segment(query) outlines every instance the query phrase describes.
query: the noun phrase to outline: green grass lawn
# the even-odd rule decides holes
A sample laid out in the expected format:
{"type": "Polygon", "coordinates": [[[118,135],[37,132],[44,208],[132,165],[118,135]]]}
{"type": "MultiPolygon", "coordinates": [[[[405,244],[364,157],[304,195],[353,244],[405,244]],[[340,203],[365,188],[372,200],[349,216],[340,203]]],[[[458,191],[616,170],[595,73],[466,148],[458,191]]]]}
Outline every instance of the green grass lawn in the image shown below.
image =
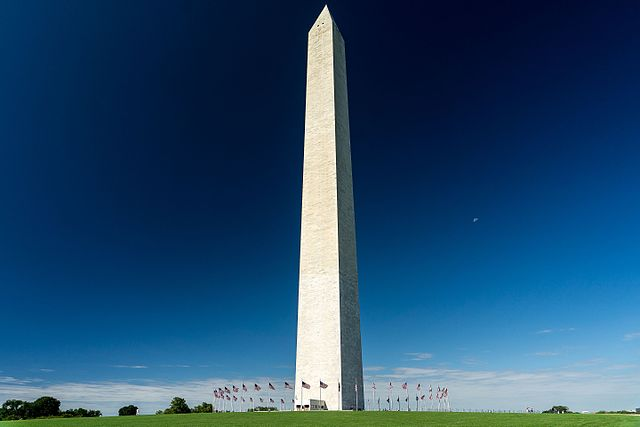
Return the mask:
{"type": "Polygon", "coordinates": [[[300,425],[337,426],[350,425],[373,426],[470,426],[474,427],[487,426],[523,427],[532,426],[640,426],[640,417],[623,415],[525,414],[455,413],[411,412],[314,412],[310,413],[274,412],[268,413],[190,414],[186,415],[151,415],[147,416],[51,419],[0,422],[0,426],[20,426],[49,427],[64,426],[75,427],[120,426],[124,427],[171,426],[197,427],[202,426],[296,426],[300,425]]]}

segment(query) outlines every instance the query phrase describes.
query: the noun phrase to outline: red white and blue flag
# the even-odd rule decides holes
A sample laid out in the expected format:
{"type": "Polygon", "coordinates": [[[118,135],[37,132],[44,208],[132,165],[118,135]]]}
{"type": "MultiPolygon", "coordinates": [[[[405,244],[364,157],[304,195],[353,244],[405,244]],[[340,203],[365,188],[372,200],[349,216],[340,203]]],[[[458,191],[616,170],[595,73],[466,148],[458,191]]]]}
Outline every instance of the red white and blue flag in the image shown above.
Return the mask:
{"type": "Polygon", "coordinates": [[[408,386],[407,382],[406,382],[402,385],[402,389],[403,389],[407,390],[408,386]]]}
{"type": "Polygon", "coordinates": [[[269,381],[268,387],[269,385],[269,389],[274,390],[275,392],[275,388],[269,381]]]}
{"type": "Polygon", "coordinates": [[[311,387],[310,385],[303,381],[302,382],[302,387],[306,389],[310,389],[311,387]]]}
{"type": "Polygon", "coordinates": [[[293,389],[291,385],[287,382],[285,382],[284,385],[285,389],[293,389]]]}
{"type": "Polygon", "coordinates": [[[321,381],[320,382],[320,386],[323,390],[324,389],[328,388],[328,385],[325,383],[321,381]]]}
{"type": "Polygon", "coordinates": [[[261,388],[258,384],[254,384],[254,390],[256,391],[260,391],[261,389],[261,388]]]}

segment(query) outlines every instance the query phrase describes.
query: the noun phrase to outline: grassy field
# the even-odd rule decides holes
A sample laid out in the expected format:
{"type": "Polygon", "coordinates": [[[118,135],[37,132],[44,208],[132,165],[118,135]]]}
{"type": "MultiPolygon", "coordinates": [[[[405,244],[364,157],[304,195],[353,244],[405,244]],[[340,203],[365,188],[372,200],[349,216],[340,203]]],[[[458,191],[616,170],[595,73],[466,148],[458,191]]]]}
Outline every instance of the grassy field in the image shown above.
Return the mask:
{"type": "Polygon", "coordinates": [[[505,427],[550,426],[640,426],[640,417],[623,415],[525,414],[458,413],[402,412],[329,412],[301,413],[284,412],[280,413],[241,413],[170,415],[125,417],[112,417],[65,419],[50,419],[4,422],[0,422],[0,426],[67,427],[95,427],[102,426],[115,427],[120,426],[125,427],[178,426],[189,427],[212,426],[314,426],[356,426],[470,426],[474,427],[487,426],[505,427]]]}

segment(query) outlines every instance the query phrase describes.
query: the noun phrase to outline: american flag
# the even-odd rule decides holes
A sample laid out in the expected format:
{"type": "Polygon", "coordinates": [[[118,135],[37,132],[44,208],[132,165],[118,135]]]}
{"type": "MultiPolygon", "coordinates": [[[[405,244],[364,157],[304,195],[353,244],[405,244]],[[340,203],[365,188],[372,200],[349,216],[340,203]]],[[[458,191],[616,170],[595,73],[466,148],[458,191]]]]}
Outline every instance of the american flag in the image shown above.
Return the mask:
{"type": "Polygon", "coordinates": [[[270,400],[270,403],[275,403],[273,399],[273,398],[268,399],[270,400]]]}
{"type": "Polygon", "coordinates": [[[233,392],[239,392],[239,388],[234,385],[232,386],[233,392]]]}
{"type": "Polygon", "coordinates": [[[261,396],[259,399],[261,403],[263,402],[263,398],[261,396]]]}
{"type": "Polygon", "coordinates": [[[306,389],[310,389],[311,387],[310,385],[303,381],[302,382],[302,387],[306,389]]]}
{"type": "Polygon", "coordinates": [[[325,383],[321,381],[320,382],[320,387],[324,389],[328,388],[328,385],[325,383]]]}
{"type": "Polygon", "coordinates": [[[406,382],[402,385],[402,389],[407,390],[408,386],[407,382],[406,382]]]}
{"type": "Polygon", "coordinates": [[[218,394],[217,390],[214,390],[213,393],[214,397],[217,398],[218,398],[218,394]]]}
{"type": "Polygon", "coordinates": [[[432,392],[432,388],[430,384],[429,386],[429,392],[431,393],[432,392]]]}
{"type": "Polygon", "coordinates": [[[445,388],[443,392],[443,397],[448,397],[448,388],[445,388]]]}
{"type": "Polygon", "coordinates": [[[424,400],[425,396],[424,393],[420,398],[420,400],[424,400]]]}
{"type": "Polygon", "coordinates": [[[293,389],[291,385],[287,382],[285,382],[284,385],[285,389],[293,389]]]}
{"type": "Polygon", "coordinates": [[[375,390],[376,390],[376,386],[374,381],[372,384],[372,389],[375,390]]]}
{"type": "Polygon", "coordinates": [[[241,397],[241,401],[244,402],[245,402],[245,398],[243,397],[241,397]]]}
{"type": "Polygon", "coordinates": [[[281,397],[280,402],[281,400],[281,404],[285,404],[284,398],[283,400],[281,397]]]}
{"type": "Polygon", "coordinates": [[[390,389],[393,389],[392,383],[390,381],[389,384],[388,388],[390,389]]]}
{"type": "Polygon", "coordinates": [[[228,394],[226,397],[226,401],[227,399],[228,401],[232,399],[230,397],[228,394]]]}
{"type": "Polygon", "coordinates": [[[233,399],[233,401],[237,401],[238,400],[236,396],[234,394],[233,399]]]}
{"type": "Polygon", "coordinates": [[[420,391],[421,390],[421,386],[419,383],[416,388],[417,391],[420,391]]]}
{"type": "Polygon", "coordinates": [[[250,402],[253,402],[253,398],[251,396],[249,399],[250,402]]]}
{"type": "Polygon", "coordinates": [[[269,382],[268,386],[269,388],[270,389],[275,391],[275,387],[269,382]]]}
{"type": "Polygon", "coordinates": [[[225,385],[224,390],[226,393],[231,393],[231,392],[225,385]]]}
{"type": "Polygon", "coordinates": [[[258,384],[254,384],[254,390],[256,391],[260,391],[261,389],[261,388],[258,384]]]}
{"type": "Polygon", "coordinates": [[[242,390],[245,392],[246,392],[248,391],[246,386],[243,382],[242,386],[242,390]]]}

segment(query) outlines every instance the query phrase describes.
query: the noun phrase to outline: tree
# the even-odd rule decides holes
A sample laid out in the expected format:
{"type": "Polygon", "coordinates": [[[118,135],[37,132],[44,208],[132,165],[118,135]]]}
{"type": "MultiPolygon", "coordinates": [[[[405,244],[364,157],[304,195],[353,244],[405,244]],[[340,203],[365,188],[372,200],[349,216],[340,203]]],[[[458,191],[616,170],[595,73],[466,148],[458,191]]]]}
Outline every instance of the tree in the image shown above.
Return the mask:
{"type": "Polygon", "coordinates": [[[202,404],[195,406],[192,410],[193,413],[209,413],[213,412],[213,407],[212,403],[202,402],[202,404]]]}
{"type": "Polygon", "coordinates": [[[5,401],[5,402],[0,409],[0,420],[13,420],[26,419],[29,415],[30,410],[31,412],[31,403],[26,401],[19,400],[13,399],[5,401]]]}
{"type": "Polygon", "coordinates": [[[191,411],[184,398],[178,397],[174,397],[171,402],[169,408],[165,410],[165,414],[181,414],[190,413],[191,411]]]}
{"type": "Polygon", "coordinates": [[[555,405],[550,409],[542,412],[545,413],[553,413],[557,414],[570,413],[569,409],[567,406],[561,405],[555,405]]]}
{"type": "Polygon", "coordinates": [[[130,405],[122,407],[118,410],[118,415],[121,416],[129,416],[136,415],[138,410],[138,407],[133,405],[130,405]]]}
{"type": "Polygon", "coordinates": [[[78,408],[76,409],[70,409],[65,411],[60,414],[64,417],[98,417],[102,415],[100,410],[88,410],[84,408],[78,408]]]}
{"type": "Polygon", "coordinates": [[[249,412],[257,412],[264,411],[264,412],[268,411],[272,412],[277,411],[279,410],[275,407],[262,406],[258,406],[254,408],[256,409],[249,409],[249,412]]]}
{"type": "Polygon", "coordinates": [[[31,405],[31,408],[29,416],[30,418],[45,417],[56,416],[60,415],[60,406],[61,402],[59,400],[49,396],[42,396],[34,401],[31,405]]]}

